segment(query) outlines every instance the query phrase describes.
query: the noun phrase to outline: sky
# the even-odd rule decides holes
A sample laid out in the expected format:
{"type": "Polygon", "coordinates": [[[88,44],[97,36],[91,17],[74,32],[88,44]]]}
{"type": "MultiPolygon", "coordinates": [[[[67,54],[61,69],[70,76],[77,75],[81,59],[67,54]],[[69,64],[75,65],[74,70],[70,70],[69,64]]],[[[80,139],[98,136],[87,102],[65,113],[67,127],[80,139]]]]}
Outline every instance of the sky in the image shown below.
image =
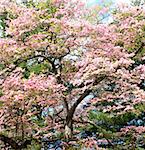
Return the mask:
{"type": "MultiPolygon", "coordinates": [[[[103,4],[110,4],[107,2],[109,2],[113,3],[111,4],[111,8],[112,8],[117,4],[123,4],[124,3],[129,4],[131,0],[81,0],[81,1],[85,2],[88,7],[92,7],[94,9],[96,8],[93,6],[103,6],[103,4]]],[[[107,23],[113,22],[112,21],[112,17],[110,16],[108,17],[106,18],[108,19],[103,20],[107,23]]]]}
{"type": "MultiPolygon", "coordinates": [[[[85,2],[90,5],[93,5],[101,3],[101,1],[103,1],[103,0],[81,0],[84,2],[85,2]]],[[[130,0],[111,0],[115,3],[129,3],[130,0]]],[[[103,2],[108,1],[110,0],[104,0],[105,1],[103,2]]]]}

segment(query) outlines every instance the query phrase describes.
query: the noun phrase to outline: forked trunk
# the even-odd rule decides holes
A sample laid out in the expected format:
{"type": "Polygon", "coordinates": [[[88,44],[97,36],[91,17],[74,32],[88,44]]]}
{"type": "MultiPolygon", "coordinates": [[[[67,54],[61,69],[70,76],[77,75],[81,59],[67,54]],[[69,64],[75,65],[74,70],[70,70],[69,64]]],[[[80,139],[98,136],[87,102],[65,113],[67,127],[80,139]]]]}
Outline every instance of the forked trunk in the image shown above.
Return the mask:
{"type": "Polygon", "coordinates": [[[64,98],[64,102],[67,114],[66,119],[65,128],[65,132],[64,135],[65,133],[65,138],[68,139],[72,138],[73,132],[73,116],[77,107],[86,96],[90,94],[91,90],[85,90],[84,92],[77,100],[72,106],[69,110],[69,107],[67,102],[64,98]]]}

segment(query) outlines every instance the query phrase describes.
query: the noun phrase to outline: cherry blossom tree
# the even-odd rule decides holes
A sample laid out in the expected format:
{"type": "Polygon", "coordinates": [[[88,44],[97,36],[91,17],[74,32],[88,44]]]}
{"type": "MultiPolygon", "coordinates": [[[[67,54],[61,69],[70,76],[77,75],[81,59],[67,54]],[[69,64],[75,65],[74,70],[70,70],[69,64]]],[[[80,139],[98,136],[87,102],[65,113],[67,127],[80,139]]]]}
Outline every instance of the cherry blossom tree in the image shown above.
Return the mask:
{"type": "Polygon", "coordinates": [[[37,143],[43,137],[53,137],[52,129],[64,134],[65,138],[71,139],[74,133],[73,129],[74,123],[93,123],[88,121],[88,111],[96,108],[93,104],[98,104],[101,102],[114,102],[112,106],[108,105],[106,106],[98,105],[97,110],[110,113],[116,115],[124,114],[127,112],[136,112],[135,106],[145,102],[145,92],[139,86],[145,78],[144,51],[144,21],[142,18],[145,14],[144,9],[132,7],[130,8],[120,8],[120,12],[115,15],[114,22],[110,25],[90,23],[84,16],[88,11],[81,2],[77,1],[58,0],[35,3],[28,3],[27,5],[21,6],[13,2],[4,0],[0,2],[0,14],[5,16],[6,32],[6,36],[0,39],[0,61],[1,65],[0,78],[0,87],[1,91],[0,102],[0,139],[4,144],[9,146],[14,149],[19,149],[26,148],[34,139],[37,143]],[[94,98],[88,98],[92,105],[86,109],[79,108],[83,101],[92,94],[94,98]],[[109,84],[114,84],[112,91],[106,90],[109,84]],[[53,108],[53,114],[49,114],[49,108],[53,108]],[[142,63],[136,64],[138,60],[142,63]]]}

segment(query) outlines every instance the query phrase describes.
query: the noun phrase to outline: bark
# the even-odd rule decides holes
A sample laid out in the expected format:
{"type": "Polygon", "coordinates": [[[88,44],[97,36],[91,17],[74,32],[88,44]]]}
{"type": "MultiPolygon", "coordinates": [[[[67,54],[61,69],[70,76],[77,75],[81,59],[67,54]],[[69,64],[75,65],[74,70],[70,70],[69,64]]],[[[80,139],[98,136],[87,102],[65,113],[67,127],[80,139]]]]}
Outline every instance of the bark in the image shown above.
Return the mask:
{"type": "Polygon", "coordinates": [[[71,119],[69,122],[66,122],[65,129],[65,138],[67,139],[71,139],[73,134],[73,124],[71,119]]]}
{"type": "MultiPolygon", "coordinates": [[[[85,90],[84,92],[73,105],[69,110],[68,107],[68,103],[66,109],[67,109],[67,113],[65,127],[65,138],[67,139],[72,138],[73,132],[73,116],[77,107],[86,96],[90,94],[91,90],[85,90]]],[[[65,103],[67,103],[66,100],[65,103]]]]}

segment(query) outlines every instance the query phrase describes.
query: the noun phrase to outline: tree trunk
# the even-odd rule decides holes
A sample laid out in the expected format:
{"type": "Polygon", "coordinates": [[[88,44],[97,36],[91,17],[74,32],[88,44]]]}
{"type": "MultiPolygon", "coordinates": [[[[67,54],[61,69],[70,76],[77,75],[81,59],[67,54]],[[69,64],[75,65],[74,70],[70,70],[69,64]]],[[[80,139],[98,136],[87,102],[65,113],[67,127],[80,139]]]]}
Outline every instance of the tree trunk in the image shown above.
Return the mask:
{"type": "Polygon", "coordinates": [[[68,139],[72,138],[73,132],[73,121],[72,120],[73,116],[69,116],[69,114],[66,118],[65,131],[64,135],[65,133],[65,138],[68,139]]]}
{"type": "Polygon", "coordinates": [[[65,138],[67,139],[72,138],[73,132],[73,116],[77,107],[86,96],[90,94],[91,90],[85,90],[84,92],[77,100],[72,106],[69,110],[68,104],[66,100],[64,100],[65,104],[66,111],[67,113],[65,127],[65,138]]]}

